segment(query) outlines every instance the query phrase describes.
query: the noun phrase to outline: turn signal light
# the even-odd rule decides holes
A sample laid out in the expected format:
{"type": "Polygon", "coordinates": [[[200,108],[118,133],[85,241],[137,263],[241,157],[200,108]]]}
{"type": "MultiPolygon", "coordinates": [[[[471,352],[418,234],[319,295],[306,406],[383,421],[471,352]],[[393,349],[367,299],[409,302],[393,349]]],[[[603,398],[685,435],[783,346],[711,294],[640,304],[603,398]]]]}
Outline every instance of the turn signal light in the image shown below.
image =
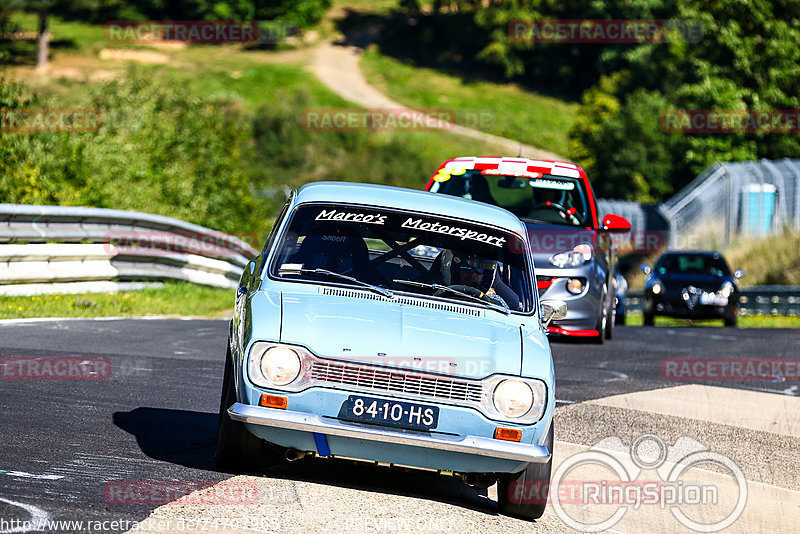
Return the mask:
{"type": "Polygon", "coordinates": [[[288,404],[288,398],[286,397],[274,395],[262,394],[259,402],[260,406],[282,409],[286,409],[288,404]]]}
{"type": "Polygon", "coordinates": [[[522,435],[522,430],[509,428],[497,427],[495,433],[495,439],[517,442],[521,441],[522,435]]]}

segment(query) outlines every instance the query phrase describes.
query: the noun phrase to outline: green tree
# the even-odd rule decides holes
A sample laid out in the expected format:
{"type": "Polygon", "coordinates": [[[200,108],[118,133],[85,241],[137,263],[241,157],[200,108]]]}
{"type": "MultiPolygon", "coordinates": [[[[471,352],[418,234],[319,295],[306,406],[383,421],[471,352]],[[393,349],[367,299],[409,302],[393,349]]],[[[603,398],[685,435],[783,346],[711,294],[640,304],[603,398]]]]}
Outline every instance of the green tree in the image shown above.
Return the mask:
{"type": "Polygon", "coordinates": [[[800,104],[800,49],[789,44],[800,42],[800,4],[787,0],[742,2],[734,0],[720,0],[710,3],[693,0],[679,0],[674,20],[698,22],[703,29],[702,40],[692,43],[675,36],[668,44],[647,44],[628,49],[616,58],[619,67],[613,83],[602,83],[584,96],[579,123],[571,130],[571,155],[588,167],[594,180],[622,193],[625,198],[660,200],[681,187],[714,161],[734,161],[795,156],[800,152],[800,136],[795,133],[660,133],[645,124],[658,124],[659,114],[665,109],[708,110],[766,110],[797,109],[800,104]],[[633,179],[642,174],[646,184],[633,179]],[[613,110],[608,105],[609,101],[617,102],[613,110]],[[653,166],[653,158],[660,163],[653,166]]]}

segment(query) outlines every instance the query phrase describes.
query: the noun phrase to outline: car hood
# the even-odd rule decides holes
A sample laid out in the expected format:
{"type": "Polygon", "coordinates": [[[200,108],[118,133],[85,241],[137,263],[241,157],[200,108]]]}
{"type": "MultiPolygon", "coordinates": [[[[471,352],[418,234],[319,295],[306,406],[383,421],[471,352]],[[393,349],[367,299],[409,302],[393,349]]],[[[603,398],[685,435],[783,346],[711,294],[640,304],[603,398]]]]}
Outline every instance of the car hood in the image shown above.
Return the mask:
{"type": "MultiPolygon", "coordinates": [[[[494,373],[519,375],[521,366],[521,336],[518,325],[492,318],[495,312],[480,310],[482,317],[471,316],[467,314],[381,300],[320,294],[284,293],[282,297],[281,342],[303,345],[317,355],[323,357],[448,374],[471,378],[483,378],[494,373]]],[[[477,309],[465,306],[466,311],[477,309]]]]}
{"type": "Polygon", "coordinates": [[[551,269],[554,267],[547,261],[552,255],[572,250],[577,244],[586,243],[593,246],[598,231],[584,227],[561,225],[535,222],[528,220],[524,220],[525,225],[533,253],[535,267],[551,269]]]}

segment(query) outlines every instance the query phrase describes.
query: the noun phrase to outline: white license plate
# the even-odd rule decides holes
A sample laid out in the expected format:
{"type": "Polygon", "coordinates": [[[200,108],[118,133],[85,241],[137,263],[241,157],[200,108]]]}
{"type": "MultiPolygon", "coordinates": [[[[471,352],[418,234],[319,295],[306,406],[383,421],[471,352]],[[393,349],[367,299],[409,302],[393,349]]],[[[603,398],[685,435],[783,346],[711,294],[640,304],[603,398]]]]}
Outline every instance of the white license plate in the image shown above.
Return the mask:
{"type": "Polygon", "coordinates": [[[726,306],[728,303],[728,298],[718,295],[714,293],[702,293],[700,299],[700,303],[704,305],[719,306],[726,306]]]}

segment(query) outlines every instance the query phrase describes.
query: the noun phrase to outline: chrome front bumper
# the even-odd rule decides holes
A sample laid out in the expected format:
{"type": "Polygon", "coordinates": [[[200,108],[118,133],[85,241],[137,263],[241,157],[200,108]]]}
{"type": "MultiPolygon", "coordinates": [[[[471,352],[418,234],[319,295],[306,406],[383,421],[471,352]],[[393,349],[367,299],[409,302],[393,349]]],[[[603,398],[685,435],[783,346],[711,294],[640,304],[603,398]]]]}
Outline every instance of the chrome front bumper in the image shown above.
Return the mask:
{"type": "Polygon", "coordinates": [[[235,403],[227,411],[231,419],[247,423],[300,431],[371,441],[398,444],[458,453],[469,454],[532,463],[546,463],[551,459],[551,453],[545,446],[525,444],[475,436],[458,437],[454,436],[431,436],[412,431],[406,431],[376,427],[330,419],[324,419],[312,414],[235,403]]]}

